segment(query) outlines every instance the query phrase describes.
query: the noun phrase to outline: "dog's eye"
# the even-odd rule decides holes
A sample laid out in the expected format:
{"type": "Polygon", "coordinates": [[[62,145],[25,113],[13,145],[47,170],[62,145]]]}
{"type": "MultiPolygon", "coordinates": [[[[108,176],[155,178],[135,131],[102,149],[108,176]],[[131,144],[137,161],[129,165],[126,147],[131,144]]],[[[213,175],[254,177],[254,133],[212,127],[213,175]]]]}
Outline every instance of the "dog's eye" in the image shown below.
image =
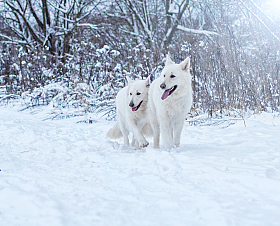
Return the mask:
{"type": "Polygon", "coordinates": [[[165,75],[164,76],[165,78],[165,75]]]}
{"type": "Polygon", "coordinates": [[[132,95],[132,93],[129,94],[132,95]]]}
{"type": "Polygon", "coordinates": [[[141,93],[139,92],[137,92],[137,95],[141,95],[141,93]]]}
{"type": "Polygon", "coordinates": [[[174,75],[169,76],[172,78],[173,78],[177,77],[174,75]]]}

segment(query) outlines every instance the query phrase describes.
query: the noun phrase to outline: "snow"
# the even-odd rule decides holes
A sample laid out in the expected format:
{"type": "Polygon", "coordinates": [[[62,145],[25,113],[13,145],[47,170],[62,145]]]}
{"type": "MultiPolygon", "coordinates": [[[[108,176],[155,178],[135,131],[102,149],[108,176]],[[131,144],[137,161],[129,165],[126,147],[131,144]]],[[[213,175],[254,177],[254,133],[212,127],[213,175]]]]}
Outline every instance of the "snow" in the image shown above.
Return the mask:
{"type": "Polygon", "coordinates": [[[190,125],[186,122],[183,130],[181,147],[170,151],[162,150],[155,150],[151,147],[141,150],[124,147],[122,140],[110,141],[105,138],[107,130],[115,123],[104,119],[95,118],[93,124],[77,123],[82,117],[59,120],[45,120],[44,110],[30,111],[31,110],[20,111],[15,107],[0,106],[0,221],[2,226],[17,225],[137,225],[185,225],[280,225],[280,118],[279,114],[265,113],[248,117],[243,120],[230,120],[218,123],[190,125]]]}

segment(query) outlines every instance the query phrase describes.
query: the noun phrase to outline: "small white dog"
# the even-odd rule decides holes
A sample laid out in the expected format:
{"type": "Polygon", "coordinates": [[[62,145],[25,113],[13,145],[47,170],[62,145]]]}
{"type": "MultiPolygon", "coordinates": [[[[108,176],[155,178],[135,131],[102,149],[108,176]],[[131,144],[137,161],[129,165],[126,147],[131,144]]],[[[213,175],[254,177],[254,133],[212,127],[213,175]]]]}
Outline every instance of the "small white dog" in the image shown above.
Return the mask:
{"type": "Polygon", "coordinates": [[[133,133],[132,145],[136,148],[140,148],[147,147],[149,143],[142,134],[151,134],[151,128],[149,123],[149,119],[147,113],[148,92],[150,85],[150,76],[145,80],[134,81],[127,77],[128,85],[120,90],[116,97],[116,103],[117,121],[114,127],[109,130],[107,134],[107,137],[115,139],[120,138],[122,135],[124,138],[124,144],[128,146],[129,144],[129,137],[128,139],[129,131],[133,133]]]}
{"type": "Polygon", "coordinates": [[[149,99],[148,106],[150,121],[153,130],[154,138],[154,147],[159,149],[160,133],[166,148],[170,149],[175,146],[178,147],[180,144],[180,139],[185,119],[192,105],[192,88],[190,71],[190,59],[187,58],[179,64],[175,64],[167,54],[165,66],[159,78],[158,78],[151,84],[149,92],[149,99]]]}

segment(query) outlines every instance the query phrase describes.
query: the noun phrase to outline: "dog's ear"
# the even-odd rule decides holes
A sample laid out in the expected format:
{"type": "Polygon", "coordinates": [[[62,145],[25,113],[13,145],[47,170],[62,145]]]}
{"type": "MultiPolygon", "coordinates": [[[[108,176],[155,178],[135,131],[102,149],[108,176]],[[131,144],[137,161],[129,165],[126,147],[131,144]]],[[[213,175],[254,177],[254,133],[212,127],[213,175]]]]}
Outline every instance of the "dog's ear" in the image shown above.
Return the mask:
{"type": "Polygon", "coordinates": [[[132,83],[134,81],[132,80],[127,76],[126,75],[127,82],[128,80],[128,85],[132,83]]]}
{"type": "Polygon", "coordinates": [[[167,65],[174,64],[174,63],[170,58],[168,54],[166,56],[166,60],[165,65],[167,65]]]}
{"type": "Polygon", "coordinates": [[[183,70],[187,72],[189,72],[190,68],[190,59],[188,56],[185,60],[180,63],[180,65],[182,69],[183,70]]]}
{"type": "Polygon", "coordinates": [[[148,76],[145,82],[146,82],[146,87],[149,88],[150,87],[151,79],[150,81],[150,76],[148,76]]]}

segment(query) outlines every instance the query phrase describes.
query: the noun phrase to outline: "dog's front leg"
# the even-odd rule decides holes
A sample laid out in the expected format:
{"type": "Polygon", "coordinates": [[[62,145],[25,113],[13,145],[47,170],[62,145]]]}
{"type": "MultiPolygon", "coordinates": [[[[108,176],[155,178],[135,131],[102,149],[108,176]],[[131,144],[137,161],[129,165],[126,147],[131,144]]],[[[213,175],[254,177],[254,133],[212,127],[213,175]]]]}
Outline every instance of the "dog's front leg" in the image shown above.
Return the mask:
{"type": "Polygon", "coordinates": [[[150,144],[148,142],[143,135],[137,125],[133,120],[130,120],[130,124],[129,122],[131,132],[132,132],[134,137],[138,142],[138,144],[140,148],[146,147],[150,144]]]}
{"type": "Polygon", "coordinates": [[[119,120],[119,123],[120,129],[123,135],[124,141],[124,145],[129,146],[129,137],[128,139],[129,132],[126,127],[123,121],[119,120]]]}
{"type": "Polygon", "coordinates": [[[137,138],[136,140],[134,134],[132,140],[131,144],[135,149],[139,149],[139,144],[137,138]]]}
{"type": "Polygon", "coordinates": [[[150,122],[153,132],[154,148],[159,148],[160,134],[160,130],[159,125],[156,118],[154,117],[153,117],[150,122]]]}
{"type": "Polygon", "coordinates": [[[160,133],[162,134],[162,138],[165,145],[165,148],[169,150],[170,149],[173,147],[173,141],[170,127],[169,122],[169,120],[167,120],[164,118],[162,118],[160,124],[160,133]]]}

